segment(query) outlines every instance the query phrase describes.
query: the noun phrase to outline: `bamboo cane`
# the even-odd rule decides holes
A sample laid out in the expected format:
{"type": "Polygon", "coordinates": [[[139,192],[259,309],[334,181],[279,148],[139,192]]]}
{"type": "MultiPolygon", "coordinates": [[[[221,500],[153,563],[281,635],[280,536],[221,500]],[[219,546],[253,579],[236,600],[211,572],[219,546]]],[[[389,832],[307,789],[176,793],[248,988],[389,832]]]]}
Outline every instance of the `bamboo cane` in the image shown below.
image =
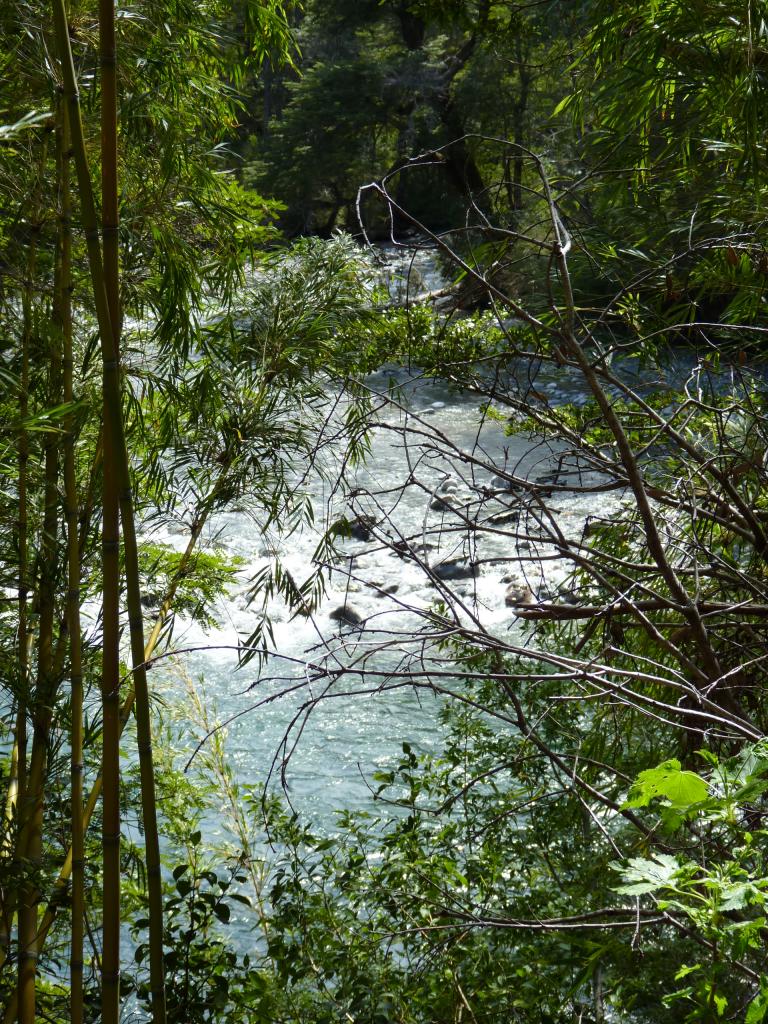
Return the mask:
{"type": "MultiPolygon", "coordinates": [[[[37,669],[34,698],[31,703],[33,738],[25,804],[25,813],[20,842],[21,852],[31,870],[30,884],[25,890],[25,916],[24,935],[20,937],[20,983],[25,990],[34,987],[38,956],[37,939],[37,915],[40,896],[37,878],[42,868],[43,852],[43,814],[50,734],[57,683],[53,670],[55,595],[58,566],[58,503],[59,463],[58,434],[51,432],[44,435],[43,446],[44,478],[44,511],[39,547],[39,578],[37,604],[38,619],[37,642],[37,669]]],[[[49,402],[55,406],[61,401],[61,355],[58,336],[50,342],[48,381],[49,402]]],[[[54,323],[58,326],[60,321],[61,251],[57,244],[54,278],[54,323]]],[[[57,174],[61,163],[60,129],[57,129],[57,174]]]]}
{"type": "MultiPolygon", "coordinates": [[[[34,1020],[33,996],[38,955],[37,940],[37,909],[39,898],[38,875],[42,867],[44,797],[50,735],[56,686],[52,671],[54,610],[54,589],[57,563],[58,491],[58,452],[55,438],[45,440],[45,507],[41,539],[37,675],[32,706],[33,740],[27,784],[24,817],[19,845],[31,877],[24,888],[23,912],[20,916],[20,987],[28,996],[23,1020],[34,1020]]],[[[55,380],[59,361],[54,355],[51,376],[55,380]]]]}
{"type": "Polygon", "coordinates": [[[130,635],[133,667],[133,683],[137,731],[148,890],[150,955],[150,981],[153,1024],[164,1024],[166,1018],[163,951],[163,905],[160,855],[152,748],[151,725],[139,578],[138,552],[130,493],[123,490],[121,494],[121,514],[123,525],[130,635]]]}
{"type": "Polygon", "coordinates": [[[119,441],[106,409],[110,397],[111,377],[117,377],[120,345],[117,166],[117,97],[114,11],[112,0],[101,0],[99,7],[99,36],[101,84],[101,161],[103,281],[111,330],[111,344],[103,361],[104,447],[102,554],[103,589],[102,702],[102,773],[104,780],[102,807],[103,908],[101,968],[103,1024],[119,1024],[120,928],[120,783],[119,722],[120,700],[120,635],[119,490],[116,449],[119,441]]]}
{"type": "MultiPolygon", "coordinates": [[[[67,102],[73,152],[102,352],[104,397],[105,437],[110,437],[111,455],[104,461],[115,464],[117,481],[129,481],[127,453],[123,425],[115,340],[99,240],[99,229],[80,113],[79,98],[63,0],[53,0],[54,29],[67,102]]],[[[119,662],[118,637],[110,635],[114,617],[110,613],[120,595],[114,592],[119,581],[112,567],[117,555],[112,538],[108,534],[104,543],[108,576],[104,581],[105,595],[105,656],[111,662],[104,666],[103,696],[106,700],[106,715],[109,719],[109,730],[103,739],[107,750],[105,786],[113,798],[118,795],[119,778],[115,779],[115,755],[119,755],[119,662]],[[114,674],[114,655],[118,655],[118,679],[114,674]]],[[[107,1024],[116,1024],[119,1013],[119,919],[106,921],[102,959],[103,1021],[107,1024]]],[[[119,802],[117,822],[113,815],[114,799],[105,811],[106,823],[104,829],[107,852],[105,868],[110,874],[104,878],[104,902],[106,915],[114,914],[119,897],[119,802]],[[113,877],[116,864],[118,877],[113,877]]]]}
{"type": "MultiPolygon", "coordinates": [[[[16,823],[20,794],[20,765],[19,761],[20,739],[25,731],[26,708],[23,702],[17,701],[16,721],[9,765],[8,785],[3,818],[4,834],[0,840],[0,854],[4,858],[14,858],[14,845],[13,833],[16,823]]],[[[13,924],[15,913],[15,898],[13,892],[3,887],[0,891],[0,970],[6,961],[10,951],[13,924]]]]}
{"type": "MultiPolygon", "coordinates": [[[[27,517],[29,440],[24,423],[29,411],[29,388],[30,348],[34,329],[33,284],[36,274],[37,250],[40,227],[40,195],[47,157],[47,137],[43,138],[41,149],[39,170],[32,207],[32,239],[29,247],[23,305],[22,360],[19,409],[21,421],[18,450],[19,478],[18,554],[19,566],[19,634],[18,657],[19,665],[18,764],[19,786],[16,853],[17,867],[26,858],[28,838],[35,819],[38,785],[33,772],[41,758],[40,740],[34,745],[28,773],[27,766],[27,715],[30,707],[29,678],[29,659],[31,639],[27,607],[30,588],[28,556],[29,526],[27,517]]],[[[37,932],[37,887],[27,868],[18,895],[18,976],[19,1024],[34,1024],[36,1004],[37,932]]]]}
{"type": "MultiPolygon", "coordinates": [[[[163,952],[163,900],[148,687],[144,662],[145,653],[138,554],[134,512],[126,457],[119,480],[119,510],[123,529],[128,613],[133,669],[133,685],[136,695],[136,713],[143,825],[145,838],[149,915],[150,979],[153,1021],[157,1024],[165,1024],[165,998],[163,952]]],[[[119,285],[117,158],[117,101],[115,25],[114,0],[100,0],[99,16],[101,48],[102,100],[102,220],[105,282],[112,323],[115,359],[119,361],[119,340],[121,325],[119,285]]],[[[118,719],[116,745],[119,745],[120,726],[118,719]]]]}
{"type": "MultiPolygon", "coordinates": [[[[18,638],[17,655],[19,674],[16,720],[7,793],[4,812],[4,820],[8,830],[3,842],[4,847],[11,843],[11,827],[18,827],[26,791],[28,666],[28,633],[27,604],[29,589],[27,577],[28,564],[27,474],[29,454],[29,441],[25,423],[28,413],[29,387],[29,348],[32,330],[31,288],[35,272],[36,248],[37,241],[35,235],[28,251],[25,286],[22,301],[22,315],[23,321],[19,383],[19,413],[20,427],[17,448],[18,482],[18,514],[16,524],[16,538],[18,573],[17,603],[18,613],[18,638]]],[[[14,919],[18,903],[18,891],[0,892],[2,931],[0,946],[0,967],[4,964],[9,950],[14,919]]],[[[19,859],[18,839],[13,844],[17,868],[19,859]]]]}
{"type": "MultiPolygon", "coordinates": [[[[172,609],[178,587],[183,579],[209,516],[216,507],[216,497],[224,485],[227,474],[223,471],[208,496],[195,520],[189,540],[176,571],[162,600],[158,614],[144,652],[144,661],[149,662],[156,650],[164,628],[172,609]]],[[[38,934],[38,947],[42,947],[60,909],[62,896],[74,871],[74,849],[70,847],[61,866],[50,898],[41,922],[38,934]]],[[[95,780],[83,807],[83,834],[87,829],[102,791],[103,780],[100,774],[95,780]]],[[[121,710],[121,732],[125,728],[134,706],[135,692],[132,686],[126,694],[121,710]]],[[[17,1001],[12,996],[2,1024],[12,1024],[16,1016],[17,1001]]]]}
{"type": "MultiPolygon", "coordinates": [[[[117,466],[121,495],[121,514],[125,523],[133,520],[129,467],[120,400],[119,378],[111,316],[99,241],[98,224],[80,114],[79,99],[63,0],[53,0],[54,23],[57,51],[61,63],[65,97],[68,103],[71,135],[92,282],[104,364],[105,424],[113,433],[115,443],[113,455],[117,466]]],[[[148,724],[148,706],[144,662],[150,655],[161,633],[163,620],[167,615],[173,596],[169,594],[168,605],[163,608],[146,649],[141,638],[141,660],[135,662],[139,684],[135,694],[147,707],[146,720],[148,724]]],[[[131,615],[132,652],[135,661],[142,632],[141,615],[131,615]]],[[[92,815],[102,783],[98,779],[84,808],[84,828],[92,815]]],[[[61,870],[55,891],[65,886],[72,870],[72,854],[71,850],[61,870]]],[[[49,905],[38,935],[39,943],[43,941],[55,917],[53,907],[49,905]]],[[[132,606],[140,605],[137,576],[133,569],[137,568],[137,562],[129,572],[135,582],[130,584],[132,606]]],[[[164,1020],[164,1001],[158,998],[156,988],[153,1010],[156,1022],[164,1020]]],[[[202,529],[204,517],[198,520],[187,551],[190,557],[202,529]]],[[[126,721],[134,702],[134,693],[126,699],[121,718],[126,721]]],[[[135,554],[135,531],[126,530],[129,546],[135,554]]],[[[163,974],[161,961],[154,971],[162,979],[163,974]]],[[[172,590],[174,594],[182,575],[178,573],[172,590]]],[[[131,552],[126,550],[126,562],[131,559],[131,552]]]]}
{"type": "MultiPolygon", "coordinates": [[[[63,0],[53,0],[56,41],[70,113],[70,127],[102,350],[105,424],[105,435],[111,435],[112,448],[110,461],[114,460],[120,495],[120,508],[126,542],[129,612],[137,701],[137,723],[142,764],[142,799],[147,839],[148,882],[150,906],[150,954],[154,1020],[159,1024],[165,1019],[162,947],[162,896],[160,882],[159,845],[154,807],[154,782],[149,731],[149,712],[145,670],[143,664],[145,652],[138,575],[138,562],[130,485],[130,472],[122,416],[116,338],[119,322],[110,305],[109,274],[105,275],[98,235],[98,225],[80,115],[79,99],[63,0]]],[[[103,1021],[108,1024],[116,1019],[119,978],[111,936],[104,936],[110,939],[110,960],[106,959],[106,948],[102,952],[103,1021]]],[[[105,0],[101,9],[104,32],[102,51],[106,56],[106,65],[114,67],[114,8],[105,0]]],[[[114,267],[112,263],[112,297],[116,299],[114,267]]],[[[108,129],[116,133],[116,111],[108,129]]],[[[114,161],[111,149],[105,155],[103,163],[114,161]]],[[[108,695],[112,701],[119,691],[115,685],[108,695]]],[[[105,874],[104,883],[106,908],[108,879],[105,874]]],[[[116,189],[111,213],[116,214],[116,189]]],[[[105,829],[107,841],[111,841],[108,824],[105,829]]],[[[105,792],[111,780],[104,776],[105,792]]],[[[114,102],[106,98],[105,105],[114,106],[114,102]]],[[[111,175],[109,188],[115,189],[111,175]]]]}
{"type": "MultiPolygon", "coordinates": [[[[71,708],[71,767],[72,909],[70,964],[70,1010],[72,1024],[82,1024],[84,1015],[83,992],[83,965],[85,897],[84,889],[83,754],[83,701],[82,638],[80,616],[80,547],[78,531],[78,504],[75,457],[74,416],[70,412],[65,425],[64,472],[64,496],[67,537],[67,622],[70,652],[71,708]]],[[[61,296],[60,301],[63,360],[63,399],[65,404],[71,404],[74,398],[71,299],[71,233],[69,183],[69,127],[66,105],[61,106],[61,167],[60,172],[61,194],[60,206],[61,296]]]]}

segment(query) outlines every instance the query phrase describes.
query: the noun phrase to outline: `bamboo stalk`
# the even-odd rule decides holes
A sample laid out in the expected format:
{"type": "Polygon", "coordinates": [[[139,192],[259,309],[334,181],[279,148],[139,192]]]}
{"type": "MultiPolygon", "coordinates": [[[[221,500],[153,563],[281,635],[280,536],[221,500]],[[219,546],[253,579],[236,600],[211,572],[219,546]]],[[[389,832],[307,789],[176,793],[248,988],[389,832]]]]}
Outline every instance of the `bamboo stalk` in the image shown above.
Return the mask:
{"type": "MultiPolygon", "coordinates": [[[[51,724],[58,680],[53,670],[55,595],[58,566],[58,489],[59,467],[58,434],[48,431],[43,440],[44,486],[44,511],[39,547],[38,621],[37,642],[37,669],[34,698],[31,704],[33,737],[20,848],[32,874],[29,885],[25,891],[25,934],[22,946],[22,987],[33,986],[38,957],[37,938],[37,909],[40,897],[37,879],[42,868],[44,795],[47,774],[51,724]]],[[[49,341],[48,400],[54,407],[61,401],[61,355],[58,336],[49,341]]],[[[58,327],[60,322],[61,252],[57,244],[54,277],[54,324],[58,327]]],[[[61,163],[60,131],[57,127],[57,173],[61,163]]]]}
{"type": "MultiPolygon", "coordinates": [[[[18,449],[19,481],[19,513],[17,525],[19,577],[18,594],[19,633],[18,642],[19,684],[19,712],[17,717],[18,769],[18,782],[16,859],[19,870],[31,852],[30,860],[38,859],[39,848],[27,849],[30,834],[37,818],[36,807],[40,786],[36,772],[40,770],[41,749],[39,736],[33,748],[28,772],[27,767],[27,715],[36,702],[30,700],[29,660],[31,639],[28,617],[28,600],[30,589],[28,552],[29,526],[27,514],[28,492],[29,437],[24,423],[29,413],[29,388],[30,350],[34,329],[33,286],[36,274],[37,254],[40,226],[40,195],[47,157],[47,138],[43,138],[41,146],[39,170],[32,207],[32,238],[28,251],[27,272],[23,300],[23,328],[19,410],[21,422],[18,449]]],[[[26,863],[18,896],[18,978],[19,1024],[34,1024],[36,1008],[37,932],[37,887],[26,863]]]]}
{"type": "MultiPolygon", "coordinates": [[[[133,520],[129,465],[122,416],[116,346],[99,238],[98,223],[80,113],[79,97],[70,43],[64,0],[53,0],[54,32],[64,85],[63,91],[68,105],[73,154],[76,168],[82,216],[102,352],[104,399],[104,427],[113,441],[112,460],[116,463],[117,477],[122,497],[121,506],[126,520],[133,520]]],[[[116,1012],[110,990],[118,990],[119,976],[109,977],[110,966],[105,965],[102,974],[108,992],[103,1004],[107,1014],[116,1012]]],[[[72,870],[72,850],[61,870],[56,890],[65,885],[72,870]]],[[[50,905],[37,936],[41,944],[55,916],[50,905]]],[[[84,827],[90,818],[99,794],[95,786],[84,809],[84,827]]],[[[153,1009],[156,1020],[164,1020],[164,1000],[155,997],[153,1009]]],[[[134,639],[142,632],[141,615],[132,618],[131,631],[134,639]]],[[[13,1020],[16,1008],[12,1005],[6,1009],[5,1021],[13,1020]]],[[[138,579],[135,575],[131,588],[134,597],[139,597],[138,579]]],[[[143,672],[144,647],[142,638],[139,672],[143,672]]],[[[124,712],[128,716],[134,698],[132,693],[124,712]]],[[[135,532],[129,529],[132,539],[135,554],[135,532]]],[[[162,937],[160,933],[159,946],[162,955],[162,937]]],[[[20,1010],[22,1002],[20,991],[18,998],[20,1010]]],[[[143,692],[146,699],[146,678],[143,692]]],[[[160,978],[163,973],[160,959],[160,978]]]]}
{"type": "Polygon", "coordinates": [[[120,634],[119,489],[116,450],[119,440],[106,408],[111,396],[112,377],[117,378],[120,346],[117,166],[117,99],[114,9],[112,0],[99,0],[99,28],[101,103],[101,164],[103,281],[111,330],[111,343],[107,350],[102,337],[103,361],[104,446],[102,551],[103,625],[102,664],[102,773],[104,780],[102,808],[103,908],[101,976],[102,982],[102,1024],[119,1024],[120,920],[121,891],[120,878],[120,759],[119,747],[120,677],[120,634]]]}
{"type": "MultiPolygon", "coordinates": [[[[161,603],[157,618],[145,648],[144,661],[149,662],[156,650],[161,637],[163,628],[170,614],[178,587],[185,575],[207,520],[216,505],[216,497],[223,485],[226,474],[222,473],[211,491],[194,523],[187,546],[161,603]]],[[[61,866],[47,907],[43,916],[38,934],[38,946],[42,947],[60,909],[62,896],[66,890],[74,869],[75,851],[71,846],[61,866]]],[[[83,807],[83,833],[87,829],[101,795],[103,781],[100,774],[95,780],[83,807]]],[[[125,697],[121,710],[121,733],[129,719],[135,702],[135,692],[132,686],[125,697]]],[[[3,1019],[3,1024],[11,1024],[15,1020],[17,1003],[13,996],[3,1019]]]]}
{"type": "MultiPolygon", "coordinates": [[[[136,713],[142,809],[146,857],[149,915],[150,978],[153,1022],[165,1024],[165,1001],[163,947],[163,900],[148,687],[144,662],[145,653],[138,554],[134,512],[126,451],[125,464],[117,474],[119,478],[119,512],[123,530],[129,628],[133,667],[133,685],[136,695],[136,713]]],[[[100,0],[99,16],[101,56],[102,106],[102,226],[105,281],[113,334],[114,359],[119,362],[121,319],[119,292],[119,256],[118,235],[119,219],[117,159],[117,71],[114,0],[100,0]]],[[[119,750],[119,708],[117,718],[115,744],[119,750]]],[[[115,436],[111,441],[115,447],[118,441],[115,436]]]]}
{"type": "Polygon", "coordinates": [[[123,525],[130,635],[133,667],[133,687],[136,698],[135,702],[146,861],[149,912],[150,980],[153,1024],[164,1024],[166,1018],[165,999],[163,943],[163,903],[160,855],[152,748],[151,725],[139,578],[138,552],[130,491],[123,490],[121,494],[121,516],[123,525]]]}
{"type": "MultiPolygon", "coordinates": [[[[72,1024],[82,1024],[84,1016],[83,989],[83,964],[85,909],[83,791],[84,758],[83,753],[83,700],[82,637],[80,617],[80,549],[78,523],[78,504],[75,455],[74,416],[70,413],[65,424],[64,467],[64,498],[67,540],[67,631],[69,636],[71,696],[71,783],[72,909],[70,963],[70,1011],[72,1024]]],[[[60,225],[59,230],[61,253],[61,295],[60,299],[63,382],[63,399],[65,404],[72,403],[74,396],[71,297],[71,217],[69,189],[69,127],[66,105],[61,105],[60,225]]]]}
{"type": "MultiPolygon", "coordinates": [[[[95,300],[101,335],[103,357],[106,343],[112,340],[111,324],[101,264],[97,224],[79,111],[79,104],[62,0],[54,0],[54,14],[58,47],[61,55],[72,128],[73,153],[77,169],[95,300]]],[[[204,510],[197,518],[189,543],[162,606],[147,646],[141,645],[141,660],[136,663],[139,632],[135,617],[132,623],[133,656],[144,682],[144,701],[148,711],[146,695],[146,676],[142,665],[154,652],[172,605],[177,588],[185,572],[208,515],[214,504],[217,487],[214,487],[204,510]]],[[[105,402],[105,423],[115,428],[119,441],[116,454],[122,480],[129,481],[127,452],[125,447],[115,360],[105,359],[105,392],[114,400],[105,402]]],[[[74,851],[70,850],[60,871],[53,898],[46,911],[37,937],[39,946],[43,942],[55,918],[57,894],[64,889],[73,870],[74,851]]],[[[102,784],[102,778],[98,778],[83,810],[83,830],[87,827],[96,805],[102,784]]],[[[137,694],[132,690],[127,697],[120,715],[120,732],[126,723],[137,694]]],[[[130,488],[123,489],[123,506],[126,520],[132,519],[130,488]]],[[[5,1022],[14,1020],[17,999],[6,1010],[5,1022]]],[[[137,585],[133,603],[140,605],[137,585]]],[[[135,571],[130,575],[138,582],[135,571]]],[[[135,553],[135,532],[132,547],[135,553]]],[[[159,862],[156,878],[159,883],[159,862]]]]}
{"type": "MultiPolygon", "coordinates": [[[[120,494],[120,508],[126,542],[129,613],[137,699],[143,710],[136,709],[142,767],[142,798],[147,849],[150,907],[150,952],[153,995],[153,1019],[160,1024],[165,1020],[163,960],[162,955],[162,896],[160,884],[159,845],[154,808],[154,780],[151,759],[151,740],[148,735],[149,712],[144,659],[144,648],[134,520],[130,484],[130,472],[121,405],[117,343],[119,318],[110,305],[110,289],[107,283],[111,271],[113,302],[117,294],[114,288],[114,262],[106,275],[99,243],[98,226],[82,125],[76,79],[63,0],[53,0],[56,41],[70,113],[70,128],[102,350],[105,430],[105,443],[109,438],[111,450],[108,458],[105,444],[105,463],[114,461],[120,494]]],[[[115,945],[112,935],[105,932],[102,950],[102,1017],[105,1024],[116,1022],[119,994],[119,960],[115,960],[115,945]]],[[[113,88],[110,83],[114,70],[114,10],[109,0],[103,0],[101,11],[104,28],[102,51],[106,57],[108,92],[113,88]]],[[[105,917],[109,903],[115,905],[114,882],[104,874],[105,917]]],[[[105,682],[103,690],[110,703],[109,714],[119,691],[116,684],[108,690],[105,682]]],[[[114,823],[105,824],[104,836],[107,845],[114,841],[114,823]]],[[[106,211],[108,216],[117,212],[116,188],[110,171],[110,189],[114,189],[113,206],[106,211]]],[[[103,739],[119,749],[119,713],[116,736],[103,739]]],[[[114,784],[114,776],[104,774],[104,791],[114,784]]],[[[103,163],[113,162],[112,149],[105,153],[103,163]]],[[[107,122],[116,130],[116,111],[113,120],[107,122]]],[[[114,763],[111,759],[107,767],[114,774],[114,763]]],[[[104,579],[106,606],[108,581],[104,579]]],[[[105,97],[104,104],[116,105],[105,97]]],[[[119,818],[117,824],[119,844],[119,818]]]]}
{"type": "MultiPolygon", "coordinates": [[[[120,599],[116,539],[109,534],[108,518],[105,514],[106,536],[102,539],[105,559],[104,598],[104,663],[102,671],[102,692],[105,705],[104,742],[107,752],[105,760],[105,793],[109,793],[104,815],[105,876],[104,883],[105,932],[103,937],[102,966],[103,1019],[106,1024],[116,1024],[119,1013],[119,908],[115,915],[116,894],[119,907],[119,775],[115,778],[115,755],[119,755],[119,636],[114,629],[114,609],[120,599]]],[[[68,107],[71,138],[102,352],[104,400],[105,464],[123,462],[126,477],[127,466],[114,335],[99,241],[99,228],[80,112],[79,98],[71,49],[64,0],[53,0],[54,30],[68,107]],[[106,455],[108,437],[111,446],[110,457],[106,455]]]]}
{"type": "MultiPolygon", "coordinates": [[[[19,811],[20,788],[19,740],[25,729],[25,721],[26,711],[24,702],[17,701],[16,722],[13,735],[14,739],[11,751],[9,767],[8,784],[3,818],[4,832],[0,840],[0,857],[10,859],[14,858],[14,832],[19,811]]],[[[12,890],[2,887],[0,891],[0,969],[4,965],[10,951],[16,899],[12,890]]]]}

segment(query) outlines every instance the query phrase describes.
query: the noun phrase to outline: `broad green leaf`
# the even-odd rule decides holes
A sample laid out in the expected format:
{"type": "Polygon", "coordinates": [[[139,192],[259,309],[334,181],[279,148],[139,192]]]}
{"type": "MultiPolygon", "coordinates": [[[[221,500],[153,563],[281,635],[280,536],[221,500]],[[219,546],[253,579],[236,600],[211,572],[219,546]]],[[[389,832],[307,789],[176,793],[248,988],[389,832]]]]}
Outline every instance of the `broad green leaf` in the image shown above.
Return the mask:
{"type": "Polygon", "coordinates": [[[725,911],[741,909],[755,902],[763,902],[763,894],[758,891],[752,883],[738,883],[728,886],[724,886],[721,895],[720,910],[725,911]]]}
{"type": "Polygon", "coordinates": [[[706,799],[709,792],[707,783],[695,773],[687,770],[682,770],[680,762],[676,759],[671,759],[654,768],[640,772],[623,807],[632,808],[647,806],[656,797],[666,798],[674,807],[687,807],[706,799]]]}
{"type": "Polygon", "coordinates": [[[761,990],[749,1006],[745,1018],[745,1024],[760,1024],[764,1019],[768,1010],[768,988],[764,987],[761,979],[761,990]]]}
{"type": "Polygon", "coordinates": [[[615,888],[617,892],[630,895],[640,895],[650,893],[668,887],[673,887],[672,882],[681,867],[673,856],[659,853],[652,858],[631,858],[626,867],[615,863],[611,866],[623,872],[623,884],[615,888]]]}

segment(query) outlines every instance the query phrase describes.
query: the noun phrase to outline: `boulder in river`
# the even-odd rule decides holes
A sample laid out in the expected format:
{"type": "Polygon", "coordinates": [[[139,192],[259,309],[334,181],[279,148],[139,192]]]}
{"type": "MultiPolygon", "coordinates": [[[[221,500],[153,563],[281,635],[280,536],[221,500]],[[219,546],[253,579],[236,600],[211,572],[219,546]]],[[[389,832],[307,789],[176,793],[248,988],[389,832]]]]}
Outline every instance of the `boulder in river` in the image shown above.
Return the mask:
{"type": "Polygon", "coordinates": [[[514,522],[518,521],[520,513],[519,510],[515,509],[495,514],[489,517],[488,522],[496,526],[503,525],[510,522],[514,522]]]}
{"type": "Polygon", "coordinates": [[[329,617],[332,621],[338,622],[342,625],[356,627],[360,627],[364,623],[364,619],[357,611],[346,603],[330,612],[329,617]]]}
{"type": "Polygon", "coordinates": [[[479,576],[479,563],[460,559],[456,559],[441,563],[433,567],[432,571],[437,578],[446,581],[473,578],[479,576]]]}
{"type": "Polygon", "coordinates": [[[451,494],[445,494],[447,495],[434,497],[429,506],[430,510],[444,512],[453,510],[456,506],[456,502],[451,494]]]}
{"type": "Polygon", "coordinates": [[[366,515],[359,515],[347,521],[347,532],[352,539],[363,541],[367,541],[371,539],[372,533],[372,529],[377,525],[376,521],[373,517],[366,515]]]}
{"type": "Polygon", "coordinates": [[[387,584],[380,580],[370,580],[365,584],[369,589],[373,590],[378,598],[382,598],[388,595],[397,593],[400,588],[400,583],[393,583],[387,584]]]}
{"type": "Polygon", "coordinates": [[[505,591],[504,602],[507,607],[513,607],[528,606],[537,602],[530,588],[526,585],[517,583],[509,585],[505,591]]]}
{"type": "Polygon", "coordinates": [[[498,475],[494,475],[491,480],[491,489],[500,492],[511,492],[519,490],[519,485],[513,481],[504,476],[498,475]]]}

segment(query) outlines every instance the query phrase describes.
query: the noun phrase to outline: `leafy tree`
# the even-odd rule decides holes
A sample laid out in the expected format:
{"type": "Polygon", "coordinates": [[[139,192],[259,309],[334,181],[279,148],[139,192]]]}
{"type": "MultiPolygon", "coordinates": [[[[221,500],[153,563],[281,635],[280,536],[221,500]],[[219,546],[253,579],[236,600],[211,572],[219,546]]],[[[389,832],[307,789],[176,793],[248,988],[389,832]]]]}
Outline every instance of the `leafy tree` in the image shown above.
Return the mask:
{"type": "MultiPolygon", "coordinates": [[[[284,225],[291,233],[328,232],[336,225],[358,231],[356,196],[360,183],[392,173],[424,151],[428,154],[415,171],[398,177],[397,198],[432,226],[446,227],[461,222],[468,198],[485,208],[495,202],[513,210],[523,205],[522,162],[511,156],[505,169],[468,134],[511,135],[519,146],[531,140],[531,110],[551,103],[547,51],[553,49],[555,13],[529,12],[504,3],[423,3],[343,4],[314,0],[307,8],[299,29],[302,53],[299,78],[293,76],[280,84],[280,101],[271,104],[272,115],[246,145],[244,179],[287,203],[284,225]],[[499,93],[515,98],[508,104],[496,104],[499,93]],[[498,191],[493,183],[501,173],[507,185],[498,191]]],[[[374,234],[383,230],[382,211],[366,205],[363,219],[374,234]]],[[[270,77],[270,96],[278,89],[270,77]]]]}
{"type": "MultiPolygon", "coordinates": [[[[104,1021],[118,1017],[121,797],[119,736],[132,712],[137,716],[149,903],[153,1018],[164,1021],[160,878],[155,821],[146,666],[177,611],[195,607],[204,621],[223,583],[209,564],[189,595],[192,573],[204,564],[196,551],[210,516],[249,493],[261,523],[292,528],[308,513],[306,502],[286,482],[289,466],[316,453],[308,410],[318,385],[306,379],[327,318],[348,316],[357,281],[348,274],[346,292],[327,288],[313,315],[309,288],[292,322],[271,324],[268,347],[259,347],[255,328],[243,340],[234,326],[233,309],[255,248],[272,238],[268,203],[243,191],[219,163],[215,148],[232,128],[238,103],[223,82],[235,76],[240,53],[223,31],[226,5],[148,6],[113,24],[112,8],[55,4],[53,30],[36,4],[16,4],[3,12],[4,68],[10,68],[9,39],[17,39],[23,73],[12,93],[0,158],[16,205],[3,205],[3,236],[8,241],[2,275],[7,485],[3,495],[2,564],[5,584],[12,594],[2,618],[6,667],[1,706],[9,753],[3,780],[3,835],[0,892],[0,962],[5,1019],[31,1023],[39,1012],[64,1016],[57,995],[61,938],[72,923],[70,1019],[81,1020],[93,998],[89,958],[99,963],[104,1021]],[[143,633],[133,490],[141,524],[168,520],[187,502],[188,547],[170,566],[147,639],[143,633]],[[102,793],[103,875],[91,868],[97,850],[87,831],[102,793]],[[122,633],[131,640],[132,671],[121,665],[119,644],[122,633]],[[303,337],[288,333],[303,315],[313,322],[303,337]],[[71,751],[72,791],[63,782],[67,745],[71,751]],[[92,171],[101,165],[101,203],[95,201],[92,171]],[[101,73],[96,75],[95,24],[101,31],[101,73]],[[71,874],[74,912],[61,914],[71,874]],[[225,316],[212,320],[211,295],[214,290],[225,316]],[[93,355],[100,341],[104,380],[100,383],[93,355]],[[84,601],[96,608],[91,623],[80,621],[84,601]],[[99,108],[103,118],[100,149],[93,138],[99,108]],[[118,508],[122,527],[124,561],[118,561],[118,508]],[[119,135],[116,125],[116,68],[120,82],[119,135]],[[104,698],[101,715],[93,697],[98,685],[104,698]],[[109,36],[117,30],[117,64],[109,36]],[[95,910],[99,924],[84,927],[95,910]]],[[[281,6],[258,4],[246,22],[259,28],[259,48],[276,53],[289,39],[281,6]]],[[[276,585],[294,594],[294,583],[283,575],[276,585]]],[[[343,276],[344,256],[327,263],[343,276]]]]}
{"type": "Polygon", "coordinates": [[[590,13],[591,28],[579,45],[573,71],[576,88],[560,105],[570,110],[579,129],[580,150],[589,184],[579,199],[581,224],[609,263],[617,236],[624,237],[626,249],[635,249],[638,273],[649,258],[660,263],[668,259],[667,272],[648,275],[642,292],[672,319],[751,320],[761,307],[764,287],[762,268],[763,142],[765,7],[762,3],[736,4],[706,0],[691,5],[670,1],[639,8],[633,4],[594,4],[590,13]],[[722,239],[730,240],[730,249],[723,251],[722,239]]]}

